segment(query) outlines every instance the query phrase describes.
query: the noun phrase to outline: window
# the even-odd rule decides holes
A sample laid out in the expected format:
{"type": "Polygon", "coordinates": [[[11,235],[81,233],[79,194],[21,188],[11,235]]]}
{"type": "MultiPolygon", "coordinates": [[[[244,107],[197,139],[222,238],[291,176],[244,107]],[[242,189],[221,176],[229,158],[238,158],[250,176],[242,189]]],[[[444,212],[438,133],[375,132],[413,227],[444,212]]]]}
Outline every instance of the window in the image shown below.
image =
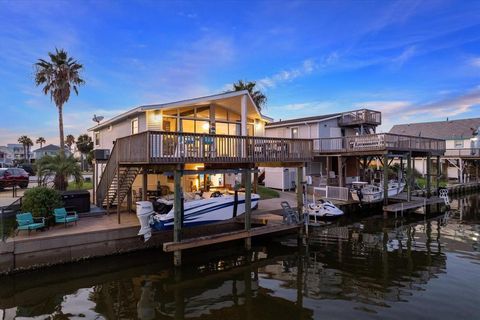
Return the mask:
{"type": "Polygon", "coordinates": [[[99,132],[95,132],[95,145],[98,146],[100,145],[100,134],[99,132]]]}
{"type": "Polygon", "coordinates": [[[137,134],[138,132],[138,118],[136,118],[131,121],[131,134],[137,134]]]}
{"type": "Polygon", "coordinates": [[[298,128],[291,128],[291,138],[294,139],[298,138],[298,128]]]}
{"type": "Polygon", "coordinates": [[[454,143],[454,147],[457,148],[463,148],[464,146],[464,141],[462,140],[455,140],[454,143]]]}

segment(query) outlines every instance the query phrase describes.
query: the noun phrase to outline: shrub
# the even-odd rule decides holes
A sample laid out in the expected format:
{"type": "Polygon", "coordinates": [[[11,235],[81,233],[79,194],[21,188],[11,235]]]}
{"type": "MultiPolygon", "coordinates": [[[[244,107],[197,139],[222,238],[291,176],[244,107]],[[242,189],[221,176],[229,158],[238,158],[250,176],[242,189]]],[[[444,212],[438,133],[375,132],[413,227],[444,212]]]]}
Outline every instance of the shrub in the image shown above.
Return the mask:
{"type": "Polygon", "coordinates": [[[22,211],[27,212],[31,212],[33,216],[40,217],[46,217],[52,214],[53,209],[63,206],[60,194],[56,190],[44,187],[36,187],[26,191],[23,198],[22,205],[22,211]]]}

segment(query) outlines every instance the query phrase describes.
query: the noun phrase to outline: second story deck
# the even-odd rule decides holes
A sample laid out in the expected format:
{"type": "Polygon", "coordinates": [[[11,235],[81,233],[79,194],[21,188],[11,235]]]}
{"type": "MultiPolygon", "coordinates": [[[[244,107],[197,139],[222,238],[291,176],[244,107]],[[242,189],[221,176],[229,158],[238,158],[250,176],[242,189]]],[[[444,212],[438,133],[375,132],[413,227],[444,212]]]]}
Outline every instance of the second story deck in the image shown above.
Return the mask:
{"type": "Polygon", "coordinates": [[[365,125],[376,126],[381,125],[382,118],[381,116],[381,112],[367,109],[362,109],[360,110],[356,110],[349,112],[345,112],[341,114],[339,121],[339,125],[344,127],[353,126],[358,126],[365,125]]]}
{"type": "Polygon", "coordinates": [[[372,134],[355,136],[332,138],[323,138],[314,140],[314,151],[316,155],[328,154],[357,155],[370,155],[381,154],[389,152],[411,152],[415,155],[425,155],[429,153],[432,155],[443,155],[445,151],[445,140],[437,139],[418,137],[384,133],[380,134],[372,134]]]}
{"type": "Polygon", "coordinates": [[[310,161],[313,156],[313,141],[308,139],[291,139],[249,136],[214,135],[207,134],[185,133],[154,131],[147,131],[141,133],[117,139],[111,157],[120,164],[154,164],[217,163],[258,163],[281,162],[303,162],[310,161]]]}

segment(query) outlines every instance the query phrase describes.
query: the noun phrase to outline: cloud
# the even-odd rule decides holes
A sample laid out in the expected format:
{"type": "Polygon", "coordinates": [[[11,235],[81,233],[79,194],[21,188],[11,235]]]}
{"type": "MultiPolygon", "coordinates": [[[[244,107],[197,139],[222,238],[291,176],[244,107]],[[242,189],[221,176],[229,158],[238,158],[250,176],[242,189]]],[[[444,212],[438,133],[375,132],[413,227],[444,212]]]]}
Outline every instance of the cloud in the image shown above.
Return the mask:
{"type": "Polygon", "coordinates": [[[479,67],[480,69],[480,57],[477,57],[470,59],[470,65],[474,66],[475,67],[479,67]]]}
{"type": "Polygon", "coordinates": [[[404,50],[400,55],[392,59],[392,60],[396,65],[400,67],[406,62],[412,58],[417,52],[417,50],[415,46],[414,45],[406,48],[404,50]]]}

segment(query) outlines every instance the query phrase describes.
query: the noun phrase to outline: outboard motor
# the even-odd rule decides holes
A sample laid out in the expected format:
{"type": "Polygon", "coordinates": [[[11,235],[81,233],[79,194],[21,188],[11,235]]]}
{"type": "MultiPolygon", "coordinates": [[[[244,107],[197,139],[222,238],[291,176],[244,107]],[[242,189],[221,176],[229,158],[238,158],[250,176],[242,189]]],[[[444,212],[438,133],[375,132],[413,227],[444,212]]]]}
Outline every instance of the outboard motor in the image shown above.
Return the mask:
{"type": "Polygon", "coordinates": [[[153,205],[151,202],[147,201],[139,201],[137,202],[136,203],[136,214],[139,221],[141,227],[138,233],[138,235],[144,236],[144,240],[147,241],[151,236],[150,217],[155,213],[153,209],[153,205]]]}

